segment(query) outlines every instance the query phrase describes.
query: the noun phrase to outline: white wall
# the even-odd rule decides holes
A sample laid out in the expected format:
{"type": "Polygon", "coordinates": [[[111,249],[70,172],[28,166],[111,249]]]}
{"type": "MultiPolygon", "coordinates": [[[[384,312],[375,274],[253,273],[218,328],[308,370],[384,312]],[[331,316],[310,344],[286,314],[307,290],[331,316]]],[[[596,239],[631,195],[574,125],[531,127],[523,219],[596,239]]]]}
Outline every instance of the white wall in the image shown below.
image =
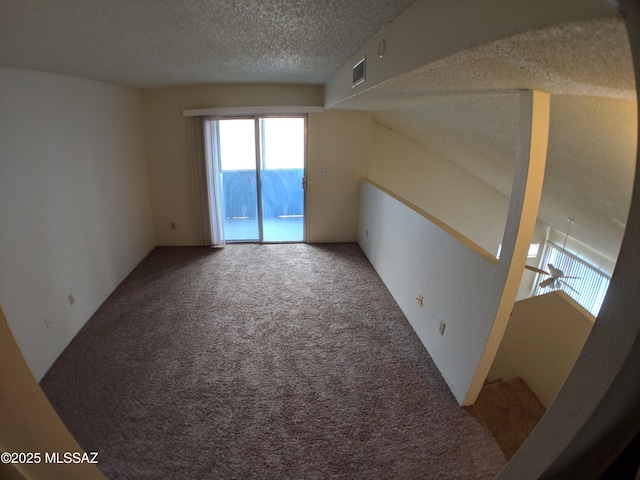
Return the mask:
{"type": "Polygon", "coordinates": [[[516,303],[508,326],[488,377],[489,381],[506,380],[521,377],[536,395],[543,405],[548,408],[564,383],[575,363],[593,326],[595,318],[562,291],[554,291],[543,295],[530,298],[516,303]]]}
{"type": "Polygon", "coordinates": [[[462,403],[476,370],[493,322],[504,284],[495,274],[496,267],[445,231],[403,203],[367,182],[363,182],[361,197],[361,214],[359,228],[359,244],[400,307],[437,366],[458,401],[462,403]],[[439,334],[440,321],[446,324],[444,335],[439,334]],[[416,298],[423,295],[423,307],[419,305],[416,298]]]}
{"type": "Polygon", "coordinates": [[[68,343],[105,299],[155,244],[151,215],[144,154],[141,93],[137,90],[62,75],[2,68],[0,72],[0,266],[0,301],[17,342],[36,379],[40,379],[68,343]],[[72,307],[66,298],[70,293],[76,298],[72,307]],[[49,330],[45,324],[45,317],[50,323],[49,330]]]}
{"type": "MultiPolygon", "coordinates": [[[[310,106],[321,107],[323,102],[323,88],[319,86],[299,85],[205,85],[148,90],[143,93],[145,118],[145,134],[153,216],[158,243],[162,245],[194,245],[198,243],[188,146],[187,124],[182,110],[205,108],[279,106],[310,106]],[[176,231],[169,228],[172,222],[176,223],[176,231]]],[[[359,179],[365,175],[370,146],[370,113],[332,111],[309,115],[307,157],[308,184],[307,197],[308,242],[340,242],[356,240],[359,179]],[[320,168],[327,168],[327,177],[320,177],[320,168]]]]}

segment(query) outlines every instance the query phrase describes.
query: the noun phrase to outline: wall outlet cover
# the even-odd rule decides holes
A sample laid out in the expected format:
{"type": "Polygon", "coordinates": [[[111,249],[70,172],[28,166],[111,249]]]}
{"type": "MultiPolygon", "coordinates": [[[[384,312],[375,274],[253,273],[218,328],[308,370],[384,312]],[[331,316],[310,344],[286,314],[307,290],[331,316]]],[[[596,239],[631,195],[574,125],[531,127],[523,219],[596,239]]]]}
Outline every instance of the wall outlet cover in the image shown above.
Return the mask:
{"type": "Polygon", "coordinates": [[[445,323],[441,321],[439,324],[439,332],[441,336],[443,336],[445,331],[446,325],[445,323]]]}

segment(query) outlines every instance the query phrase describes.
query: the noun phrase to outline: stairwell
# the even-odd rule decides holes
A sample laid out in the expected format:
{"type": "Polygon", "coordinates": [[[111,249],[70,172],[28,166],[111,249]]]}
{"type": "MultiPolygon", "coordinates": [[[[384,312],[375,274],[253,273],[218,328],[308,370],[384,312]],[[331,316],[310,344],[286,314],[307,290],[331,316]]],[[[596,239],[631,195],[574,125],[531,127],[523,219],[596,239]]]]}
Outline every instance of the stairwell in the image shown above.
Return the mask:
{"type": "Polygon", "coordinates": [[[544,414],[546,409],[527,385],[520,377],[505,381],[498,381],[487,384],[483,387],[475,404],[466,408],[468,412],[492,434],[508,461],[515,453],[533,430],[544,414]]]}
{"type": "Polygon", "coordinates": [[[533,430],[561,388],[573,366],[592,328],[595,318],[562,291],[554,291],[547,294],[526,299],[515,303],[511,317],[490,372],[475,404],[466,408],[494,437],[507,459],[511,458],[533,430]]]}

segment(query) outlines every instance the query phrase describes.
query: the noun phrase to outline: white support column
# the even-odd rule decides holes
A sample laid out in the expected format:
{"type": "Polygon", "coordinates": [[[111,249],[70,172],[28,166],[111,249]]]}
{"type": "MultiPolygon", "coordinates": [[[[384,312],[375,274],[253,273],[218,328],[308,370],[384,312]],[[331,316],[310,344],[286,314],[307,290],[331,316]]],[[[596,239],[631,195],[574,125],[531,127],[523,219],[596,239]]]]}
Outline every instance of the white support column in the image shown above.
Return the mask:
{"type": "Polygon", "coordinates": [[[544,177],[547,153],[550,111],[550,95],[544,92],[527,90],[522,92],[520,97],[519,136],[514,177],[506,226],[502,244],[502,254],[495,273],[498,279],[504,279],[504,288],[493,324],[473,378],[462,405],[469,405],[474,403],[489,372],[508,323],[520,283],[537,218],[544,177]]]}

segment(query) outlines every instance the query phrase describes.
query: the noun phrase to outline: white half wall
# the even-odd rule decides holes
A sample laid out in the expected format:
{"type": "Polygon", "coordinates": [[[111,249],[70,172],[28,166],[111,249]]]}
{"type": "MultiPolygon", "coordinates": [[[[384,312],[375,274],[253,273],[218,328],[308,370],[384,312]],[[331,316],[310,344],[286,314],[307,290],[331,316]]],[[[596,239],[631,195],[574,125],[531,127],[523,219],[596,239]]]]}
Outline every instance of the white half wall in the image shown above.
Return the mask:
{"type": "MultiPolygon", "coordinates": [[[[359,243],[429,352],[459,403],[466,405],[474,403],[488,373],[505,330],[520,284],[528,250],[535,228],[546,159],[549,119],[549,94],[523,90],[520,94],[518,147],[516,153],[514,178],[502,243],[502,254],[498,263],[493,256],[454,229],[410,202],[406,198],[379,185],[363,182],[360,205],[359,243]]],[[[393,163],[397,159],[392,155],[387,161],[393,163]]]]}
{"type": "Polygon", "coordinates": [[[9,325],[34,376],[39,380],[79,330],[106,298],[135,266],[155,245],[144,152],[141,92],[134,89],[72,77],[32,71],[0,68],[0,266],[0,300],[9,325]],[[71,306],[67,295],[73,295],[75,304],[71,306]]]}
{"type": "Polygon", "coordinates": [[[359,244],[400,307],[437,366],[457,400],[462,403],[468,391],[487,340],[504,284],[500,282],[492,281],[496,268],[491,262],[402,202],[368,182],[363,182],[361,188],[359,235],[359,244]],[[439,333],[440,321],[445,323],[444,336],[439,333]],[[423,307],[416,300],[421,294],[423,298],[423,307]]]}

